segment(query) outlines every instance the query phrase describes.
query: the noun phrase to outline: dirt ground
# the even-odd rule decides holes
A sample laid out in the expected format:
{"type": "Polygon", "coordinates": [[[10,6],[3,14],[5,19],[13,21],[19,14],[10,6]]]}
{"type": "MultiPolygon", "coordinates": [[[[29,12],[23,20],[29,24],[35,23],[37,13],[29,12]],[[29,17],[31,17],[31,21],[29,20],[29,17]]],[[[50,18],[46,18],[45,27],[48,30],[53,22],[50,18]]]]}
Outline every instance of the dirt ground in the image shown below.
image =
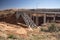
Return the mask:
{"type": "MultiPolygon", "coordinates": [[[[10,12],[9,11],[4,11],[4,12],[2,11],[2,12],[0,12],[1,15],[3,13],[4,15],[0,16],[0,39],[2,37],[6,38],[6,40],[9,40],[7,38],[10,35],[11,36],[11,35],[14,35],[14,37],[19,36],[19,38],[22,37],[22,38],[25,38],[25,40],[60,40],[60,32],[54,33],[54,32],[53,33],[50,33],[50,32],[44,32],[44,31],[41,31],[41,28],[38,27],[37,28],[28,28],[28,27],[26,27],[25,25],[19,23],[19,25],[16,24],[15,12],[12,11],[10,12]],[[10,13],[5,15],[4,13],[10,13]],[[13,12],[13,14],[9,14],[13,12]],[[59,33],[59,34],[56,34],[59,33]],[[57,35],[59,35],[57,36],[57,35]],[[25,28],[26,27],[26,28],[25,28]]],[[[18,19],[17,21],[22,22],[22,23],[25,23],[23,22],[22,18],[18,19]]],[[[58,24],[60,28],[60,24],[58,24]]],[[[23,40],[23,39],[19,39],[19,40],[23,40]]],[[[46,29],[46,27],[44,29],[46,29]]],[[[43,27],[42,27],[43,28],[43,27]]],[[[2,38],[3,39],[3,38],[2,38]]],[[[4,40],[5,40],[5,39],[4,40]]]]}
{"type": "MultiPolygon", "coordinates": [[[[33,39],[31,40],[37,40],[39,38],[41,38],[43,40],[49,40],[47,39],[52,40],[57,40],[56,37],[53,36],[55,34],[53,33],[48,33],[50,32],[44,33],[46,32],[41,32],[39,28],[33,28],[33,30],[30,30],[30,28],[24,28],[21,26],[11,24],[3,22],[0,22],[0,36],[7,37],[9,37],[7,36],[12,34],[13,35],[19,35],[19,36],[24,38],[31,37],[31,35],[33,39]],[[36,37],[37,39],[34,38],[36,37]],[[53,35],[52,35],[52,34],[53,34],[53,35]]],[[[41,39],[39,39],[39,40],[40,40],[41,39]]]]}

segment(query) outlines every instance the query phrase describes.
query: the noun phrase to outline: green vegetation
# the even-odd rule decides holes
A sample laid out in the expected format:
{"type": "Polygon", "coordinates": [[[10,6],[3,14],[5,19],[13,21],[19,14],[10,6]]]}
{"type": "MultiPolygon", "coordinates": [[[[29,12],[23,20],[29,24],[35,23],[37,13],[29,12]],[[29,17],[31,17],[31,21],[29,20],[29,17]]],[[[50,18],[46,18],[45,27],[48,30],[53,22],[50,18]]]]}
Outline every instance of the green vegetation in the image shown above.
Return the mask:
{"type": "Polygon", "coordinates": [[[8,38],[15,39],[17,38],[13,35],[9,35],[8,38]]]}
{"type": "Polygon", "coordinates": [[[49,33],[50,32],[53,32],[58,31],[57,26],[54,25],[56,24],[51,24],[48,28],[49,33]]]}
{"type": "Polygon", "coordinates": [[[60,31],[60,27],[54,23],[52,23],[46,27],[42,27],[41,30],[41,31],[48,32],[59,32],[60,31]]]}

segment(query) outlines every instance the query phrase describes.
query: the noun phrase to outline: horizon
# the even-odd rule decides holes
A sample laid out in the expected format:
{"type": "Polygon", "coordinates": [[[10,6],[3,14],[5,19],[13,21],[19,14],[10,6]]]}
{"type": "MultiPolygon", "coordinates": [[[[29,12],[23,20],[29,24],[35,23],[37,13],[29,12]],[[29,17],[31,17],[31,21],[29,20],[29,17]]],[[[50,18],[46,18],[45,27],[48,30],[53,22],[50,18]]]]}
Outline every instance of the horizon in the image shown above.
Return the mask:
{"type": "Polygon", "coordinates": [[[5,8],[7,9],[3,9],[1,10],[12,9],[60,9],[60,8],[5,8]]]}
{"type": "MultiPolygon", "coordinates": [[[[16,9],[16,10],[21,9],[25,9],[29,10],[30,9],[34,9],[32,8],[9,8],[5,9],[1,9],[0,11],[5,10],[16,9]]],[[[60,9],[60,8],[33,8],[36,9],[60,9]]]]}

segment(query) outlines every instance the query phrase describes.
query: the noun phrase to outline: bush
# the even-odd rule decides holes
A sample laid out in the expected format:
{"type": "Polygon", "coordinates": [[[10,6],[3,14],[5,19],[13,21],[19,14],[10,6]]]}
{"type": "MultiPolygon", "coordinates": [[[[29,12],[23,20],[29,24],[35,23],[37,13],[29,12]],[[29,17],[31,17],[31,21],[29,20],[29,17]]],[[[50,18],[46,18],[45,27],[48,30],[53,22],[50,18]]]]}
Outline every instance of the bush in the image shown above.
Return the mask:
{"type": "Polygon", "coordinates": [[[54,32],[58,31],[58,27],[56,26],[54,25],[56,24],[51,24],[48,28],[49,33],[50,32],[54,32]]]}
{"type": "Polygon", "coordinates": [[[8,38],[15,39],[17,38],[13,35],[9,35],[8,38]]]}
{"type": "Polygon", "coordinates": [[[55,23],[51,23],[53,24],[48,25],[48,27],[43,27],[42,26],[41,31],[48,32],[56,32],[60,31],[60,26],[59,28],[56,24],[55,26],[55,23]]]}

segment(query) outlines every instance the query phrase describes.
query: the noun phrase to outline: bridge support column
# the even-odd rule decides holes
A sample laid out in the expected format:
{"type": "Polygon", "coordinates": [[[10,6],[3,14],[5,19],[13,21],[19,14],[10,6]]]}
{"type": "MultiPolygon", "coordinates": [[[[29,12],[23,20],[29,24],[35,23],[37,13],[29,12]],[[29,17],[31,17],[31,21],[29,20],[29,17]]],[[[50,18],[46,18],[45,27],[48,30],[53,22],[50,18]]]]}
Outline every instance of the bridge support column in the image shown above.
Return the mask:
{"type": "Polygon", "coordinates": [[[32,14],[30,12],[30,17],[32,20],[32,14]]]}
{"type": "Polygon", "coordinates": [[[53,18],[53,22],[55,23],[55,19],[56,13],[53,18]]]}
{"type": "Polygon", "coordinates": [[[32,16],[32,19],[35,23],[34,17],[35,16],[32,16]]]}
{"type": "Polygon", "coordinates": [[[44,25],[46,22],[46,14],[44,14],[43,23],[44,25]]]}
{"type": "Polygon", "coordinates": [[[38,14],[36,14],[36,24],[38,27],[38,14]]]}

